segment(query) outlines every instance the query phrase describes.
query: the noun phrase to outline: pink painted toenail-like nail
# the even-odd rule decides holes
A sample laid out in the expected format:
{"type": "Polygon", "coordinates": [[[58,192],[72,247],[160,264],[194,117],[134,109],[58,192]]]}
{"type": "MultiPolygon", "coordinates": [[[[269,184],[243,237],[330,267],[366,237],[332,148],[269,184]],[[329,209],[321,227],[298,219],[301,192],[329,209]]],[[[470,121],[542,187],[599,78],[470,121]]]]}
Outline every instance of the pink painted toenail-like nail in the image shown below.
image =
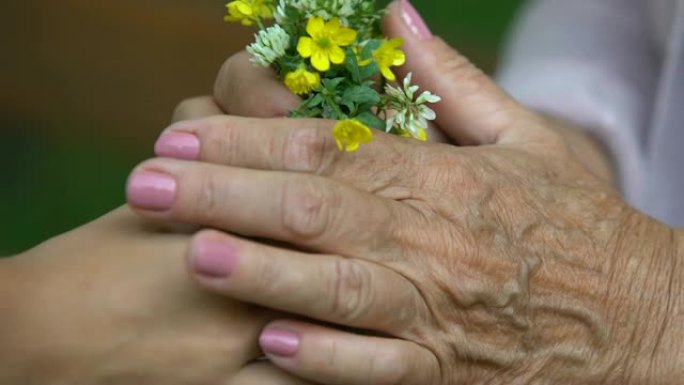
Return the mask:
{"type": "Polygon", "coordinates": [[[296,355],[299,349],[300,343],[300,338],[298,334],[294,332],[275,328],[269,328],[262,333],[259,340],[260,345],[265,353],[283,357],[291,357],[296,355]]]}
{"type": "Polygon", "coordinates": [[[200,153],[200,142],[197,136],[189,133],[181,132],[169,132],[162,135],[155,144],[155,152],[157,156],[187,160],[198,160],[200,153]]]}
{"type": "Polygon", "coordinates": [[[220,241],[207,239],[200,241],[193,245],[191,252],[191,269],[198,274],[210,278],[226,278],[230,276],[234,269],[237,262],[237,253],[235,248],[231,245],[220,241]]]}
{"type": "Polygon", "coordinates": [[[141,171],[136,173],[130,178],[127,190],[127,195],[129,203],[133,206],[144,210],[161,211],[167,210],[171,208],[175,201],[177,185],[176,181],[172,176],[157,172],[141,171]]]}
{"type": "Polygon", "coordinates": [[[415,8],[410,2],[409,0],[401,0],[402,18],[407,27],[417,36],[421,39],[428,39],[433,37],[433,35],[429,28],[423,19],[415,8]]]}

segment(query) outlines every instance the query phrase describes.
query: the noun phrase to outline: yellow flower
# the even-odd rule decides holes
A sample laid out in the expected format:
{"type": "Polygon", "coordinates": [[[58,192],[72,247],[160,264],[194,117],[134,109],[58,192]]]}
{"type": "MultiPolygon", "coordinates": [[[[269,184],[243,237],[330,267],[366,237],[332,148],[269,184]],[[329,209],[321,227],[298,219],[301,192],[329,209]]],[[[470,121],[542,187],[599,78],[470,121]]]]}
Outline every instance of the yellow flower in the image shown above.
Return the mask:
{"type": "Polygon", "coordinates": [[[227,22],[240,22],[247,27],[262,19],[269,19],[273,17],[274,10],[272,6],[268,5],[266,0],[238,0],[227,3],[228,14],[223,18],[227,22]]]}
{"type": "Polygon", "coordinates": [[[393,66],[400,66],[406,63],[406,56],[404,52],[399,49],[404,43],[403,39],[399,38],[395,38],[388,41],[384,41],[380,47],[375,51],[373,55],[380,69],[382,74],[387,80],[392,81],[396,80],[396,76],[389,67],[393,66]]]}
{"type": "Polygon", "coordinates": [[[304,58],[311,58],[312,65],[319,71],[324,72],[330,70],[331,62],[334,64],[340,64],[344,62],[346,56],[344,51],[341,47],[349,46],[357,39],[357,32],[350,28],[343,26],[338,18],[334,18],[326,23],[321,17],[311,17],[308,21],[306,30],[310,37],[305,36],[300,38],[297,49],[300,55],[304,58]]]}
{"type": "Polygon", "coordinates": [[[373,139],[373,134],[371,129],[356,119],[350,119],[339,121],[334,128],[333,133],[340,151],[344,150],[348,152],[355,152],[360,148],[361,144],[370,143],[373,139]]]}
{"type": "Polygon", "coordinates": [[[307,71],[302,65],[296,70],[285,75],[284,83],[294,94],[301,95],[307,94],[320,87],[321,81],[320,74],[316,72],[307,71]]]}

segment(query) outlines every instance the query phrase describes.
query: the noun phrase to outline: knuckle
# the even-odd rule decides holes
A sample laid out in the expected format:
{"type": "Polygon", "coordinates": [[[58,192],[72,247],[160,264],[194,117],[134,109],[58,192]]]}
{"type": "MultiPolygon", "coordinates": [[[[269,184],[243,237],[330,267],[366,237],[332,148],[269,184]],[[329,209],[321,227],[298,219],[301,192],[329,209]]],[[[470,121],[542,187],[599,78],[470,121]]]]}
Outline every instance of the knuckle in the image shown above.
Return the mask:
{"type": "Polygon", "coordinates": [[[282,208],[282,223],[285,230],[291,233],[300,239],[311,241],[322,237],[331,221],[331,212],[330,208],[334,203],[336,195],[332,189],[324,188],[322,183],[316,183],[313,179],[295,178],[285,184],[283,191],[282,208]]]}
{"type": "Polygon", "coordinates": [[[407,376],[405,368],[410,366],[404,356],[404,353],[401,349],[393,348],[382,352],[382,354],[375,354],[370,357],[368,363],[368,369],[371,378],[376,379],[378,384],[387,385],[401,385],[406,383],[407,376]]]}
{"type": "Polygon", "coordinates": [[[334,317],[339,319],[344,322],[355,323],[366,311],[372,304],[371,275],[367,269],[362,265],[351,260],[341,258],[335,261],[333,275],[330,291],[332,293],[331,312],[334,317]]]}
{"type": "Polygon", "coordinates": [[[473,95],[479,93],[488,86],[490,82],[488,77],[481,69],[476,66],[466,57],[462,55],[454,53],[448,49],[441,56],[438,62],[441,63],[441,71],[448,76],[450,76],[464,85],[463,91],[465,95],[473,95]]]}
{"type": "Polygon", "coordinates": [[[292,131],[287,135],[282,155],[283,163],[288,170],[322,174],[331,153],[330,141],[323,131],[312,127],[292,131]]]}
{"type": "Polygon", "coordinates": [[[220,206],[220,196],[222,189],[218,186],[218,182],[215,177],[211,172],[205,170],[197,173],[198,182],[197,185],[198,189],[196,193],[193,205],[190,209],[192,213],[191,217],[202,224],[209,225],[215,224],[220,216],[219,212],[220,206]]]}
{"type": "Polygon", "coordinates": [[[261,293],[265,295],[282,295],[288,291],[284,281],[284,271],[279,264],[273,263],[273,259],[269,257],[268,253],[265,253],[266,258],[253,258],[252,260],[256,265],[254,270],[255,276],[250,281],[251,289],[258,293],[261,293]]]}
{"type": "Polygon", "coordinates": [[[219,160],[231,163],[231,157],[235,155],[231,148],[231,143],[237,143],[239,131],[236,122],[235,118],[228,116],[223,116],[218,118],[210,120],[207,125],[201,128],[198,133],[201,137],[203,151],[210,160],[219,160]]]}

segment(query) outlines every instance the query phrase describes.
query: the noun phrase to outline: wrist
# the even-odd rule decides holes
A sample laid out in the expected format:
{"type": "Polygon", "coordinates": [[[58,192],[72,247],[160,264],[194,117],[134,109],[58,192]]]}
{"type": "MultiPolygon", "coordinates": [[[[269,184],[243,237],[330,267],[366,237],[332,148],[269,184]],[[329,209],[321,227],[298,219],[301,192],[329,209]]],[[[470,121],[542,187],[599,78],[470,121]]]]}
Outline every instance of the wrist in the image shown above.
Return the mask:
{"type": "Polygon", "coordinates": [[[683,376],[684,360],[684,342],[681,325],[684,324],[682,302],[682,250],[682,234],[650,218],[635,212],[625,225],[615,256],[614,275],[613,306],[616,310],[612,323],[615,327],[615,336],[621,343],[623,350],[620,360],[625,370],[614,373],[615,379],[624,384],[661,383],[666,384],[675,383],[683,376]]]}

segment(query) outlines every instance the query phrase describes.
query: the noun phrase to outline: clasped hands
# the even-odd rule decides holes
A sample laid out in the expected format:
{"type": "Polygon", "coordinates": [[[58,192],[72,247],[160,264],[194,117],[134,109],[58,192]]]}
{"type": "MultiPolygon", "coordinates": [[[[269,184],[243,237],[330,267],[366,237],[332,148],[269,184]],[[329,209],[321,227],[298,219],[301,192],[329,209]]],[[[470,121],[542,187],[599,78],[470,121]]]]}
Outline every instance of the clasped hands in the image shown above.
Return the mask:
{"type": "Polygon", "coordinates": [[[166,129],[156,145],[158,158],[143,163],[133,172],[128,185],[129,204],[143,217],[160,221],[189,223],[211,228],[193,236],[187,255],[189,273],[204,287],[233,299],[293,314],[263,328],[259,345],[272,363],[299,377],[321,384],[619,383],[647,381],[655,367],[672,368],[659,348],[662,338],[676,332],[667,327],[668,306],[681,309],[681,300],[643,302],[643,298],[663,298],[680,279],[671,268],[677,249],[675,232],[630,208],[602,176],[604,171],[584,151],[592,145],[555,128],[549,121],[521,107],[475,67],[439,39],[416,36],[394,11],[387,20],[388,35],[404,37],[409,61],[405,70],[413,72],[416,82],[444,98],[437,107],[437,127],[451,143],[428,143],[377,133],[374,142],[351,154],[338,151],[331,133],[332,121],[280,119],[299,102],[266,70],[252,68],[244,53],[230,59],[218,79],[215,98],[191,100],[182,105],[177,115],[186,119],[166,129]]]}

